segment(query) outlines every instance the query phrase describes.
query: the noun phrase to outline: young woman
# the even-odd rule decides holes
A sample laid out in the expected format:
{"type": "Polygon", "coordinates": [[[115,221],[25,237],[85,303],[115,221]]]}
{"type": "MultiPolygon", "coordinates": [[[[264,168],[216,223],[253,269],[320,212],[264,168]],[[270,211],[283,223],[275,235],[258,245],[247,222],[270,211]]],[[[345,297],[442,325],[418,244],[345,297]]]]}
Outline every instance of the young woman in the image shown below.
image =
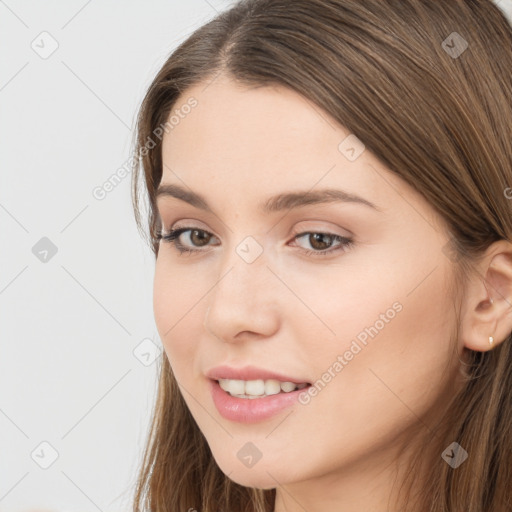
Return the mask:
{"type": "Polygon", "coordinates": [[[133,198],[138,227],[145,233],[140,214],[141,180],[149,206],[148,238],[155,255],[154,314],[163,347],[158,394],[134,503],[134,511],[327,512],[506,512],[512,510],[512,86],[512,29],[504,15],[490,0],[251,0],[239,2],[196,31],[171,54],[151,85],[140,109],[136,149],[141,161],[134,167],[133,198]]]}

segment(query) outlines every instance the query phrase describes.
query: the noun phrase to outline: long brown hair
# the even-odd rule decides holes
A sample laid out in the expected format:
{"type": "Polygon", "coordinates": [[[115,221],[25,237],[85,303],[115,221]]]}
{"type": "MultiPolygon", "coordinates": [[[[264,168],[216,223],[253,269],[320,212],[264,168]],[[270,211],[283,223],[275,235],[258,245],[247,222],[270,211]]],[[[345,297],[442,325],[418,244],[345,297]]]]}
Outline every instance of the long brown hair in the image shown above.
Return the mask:
{"type": "MultiPolygon", "coordinates": [[[[132,195],[137,226],[157,258],[159,222],[154,195],[162,176],[161,136],[172,109],[189,86],[213,80],[222,72],[246,86],[281,85],[294,90],[321,108],[359,138],[376,157],[427,199],[448,225],[453,245],[448,254],[459,277],[456,300],[474,264],[494,240],[512,240],[512,203],[503,191],[512,185],[512,28],[501,10],[488,0],[242,0],[194,32],[172,53],[150,85],[139,112],[136,139],[132,195]],[[147,232],[141,221],[139,179],[143,179],[143,198],[148,200],[147,232]]],[[[504,512],[512,510],[512,436],[512,336],[488,352],[471,351],[464,364],[468,379],[459,395],[455,396],[440,428],[426,440],[434,452],[414,510],[424,512],[504,512]],[[455,440],[470,454],[470,461],[453,471],[441,458],[441,451],[455,440]]],[[[186,406],[166,356],[163,352],[156,402],[134,499],[133,511],[273,512],[276,490],[251,489],[234,483],[217,467],[206,440],[186,406]]],[[[424,449],[415,462],[426,459],[424,449]]]]}

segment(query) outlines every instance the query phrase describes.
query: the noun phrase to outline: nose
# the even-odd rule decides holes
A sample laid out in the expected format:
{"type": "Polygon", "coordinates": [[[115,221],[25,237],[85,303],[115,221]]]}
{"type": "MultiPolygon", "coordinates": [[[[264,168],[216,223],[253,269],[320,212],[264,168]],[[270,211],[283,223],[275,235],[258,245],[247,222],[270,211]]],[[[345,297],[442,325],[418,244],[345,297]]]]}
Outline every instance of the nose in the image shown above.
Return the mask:
{"type": "Polygon", "coordinates": [[[205,315],[204,326],[207,332],[221,341],[232,343],[239,342],[243,339],[269,337],[279,329],[279,312],[282,311],[283,286],[267,266],[267,262],[263,254],[253,262],[249,263],[245,261],[235,253],[223,266],[209,295],[208,307],[205,315]]]}

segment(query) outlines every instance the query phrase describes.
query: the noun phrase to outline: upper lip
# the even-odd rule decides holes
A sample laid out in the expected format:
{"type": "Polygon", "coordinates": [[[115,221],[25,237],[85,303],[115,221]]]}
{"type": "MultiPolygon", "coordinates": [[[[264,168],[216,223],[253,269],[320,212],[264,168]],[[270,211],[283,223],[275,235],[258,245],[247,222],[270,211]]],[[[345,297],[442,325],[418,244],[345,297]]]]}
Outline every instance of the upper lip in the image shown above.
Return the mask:
{"type": "Polygon", "coordinates": [[[244,380],[265,380],[274,379],[283,382],[290,382],[298,384],[305,383],[309,383],[307,380],[290,376],[287,376],[280,373],[253,366],[246,366],[239,368],[231,367],[226,365],[222,365],[210,369],[205,375],[209,378],[215,380],[223,379],[244,380]]]}

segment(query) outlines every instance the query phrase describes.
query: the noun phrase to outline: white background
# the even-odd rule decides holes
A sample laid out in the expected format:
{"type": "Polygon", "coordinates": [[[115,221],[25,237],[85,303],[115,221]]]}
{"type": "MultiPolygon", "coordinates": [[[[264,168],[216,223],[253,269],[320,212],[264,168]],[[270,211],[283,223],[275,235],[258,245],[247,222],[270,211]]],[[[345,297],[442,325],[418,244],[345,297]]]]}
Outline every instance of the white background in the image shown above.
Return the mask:
{"type": "MultiPolygon", "coordinates": [[[[0,508],[0,512],[38,510],[94,512],[128,511],[156,390],[156,363],[147,365],[162,347],[153,320],[152,297],[154,257],[136,230],[131,203],[130,174],[101,201],[93,197],[93,190],[104,183],[128,159],[136,112],[147,86],[170,52],[191,32],[231,4],[231,0],[166,0],[114,2],[110,0],[36,1],[0,0],[0,508]],[[48,238],[58,251],[46,254],[43,237],[48,238]],[[40,466],[51,463],[55,452],[58,458],[46,469],[40,466]]],[[[501,0],[499,4],[512,20],[512,0],[501,0]]]]}
{"type": "MultiPolygon", "coordinates": [[[[153,318],[152,295],[154,257],[136,229],[130,198],[131,173],[102,200],[94,199],[92,189],[103,184],[129,157],[136,111],[151,80],[170,52],[194,30],[228,6],[224,0],[153,1],[8,1],[0,2],[0,427],[0,512],[39,510],[98,512],[128,510],[156,389],[156,363],[146,367],[132,352],[146,338],[161,346],[153,318]],[[30,455],[45,440],[60,454],[48,469],[42,469],[30,455]],[[32,247],[45,236],[57,247],[57,253],[44,264],[32,252],[32,247]],[[38,37],[45,30],[58,42],[58,50],[43,60],[31,47],[33,39],[40,51],[51,49],[51,39],[38,37]]],[[[35,453],[36,461],[50,460],[52,450],[44,446],[35,453]]]]}

